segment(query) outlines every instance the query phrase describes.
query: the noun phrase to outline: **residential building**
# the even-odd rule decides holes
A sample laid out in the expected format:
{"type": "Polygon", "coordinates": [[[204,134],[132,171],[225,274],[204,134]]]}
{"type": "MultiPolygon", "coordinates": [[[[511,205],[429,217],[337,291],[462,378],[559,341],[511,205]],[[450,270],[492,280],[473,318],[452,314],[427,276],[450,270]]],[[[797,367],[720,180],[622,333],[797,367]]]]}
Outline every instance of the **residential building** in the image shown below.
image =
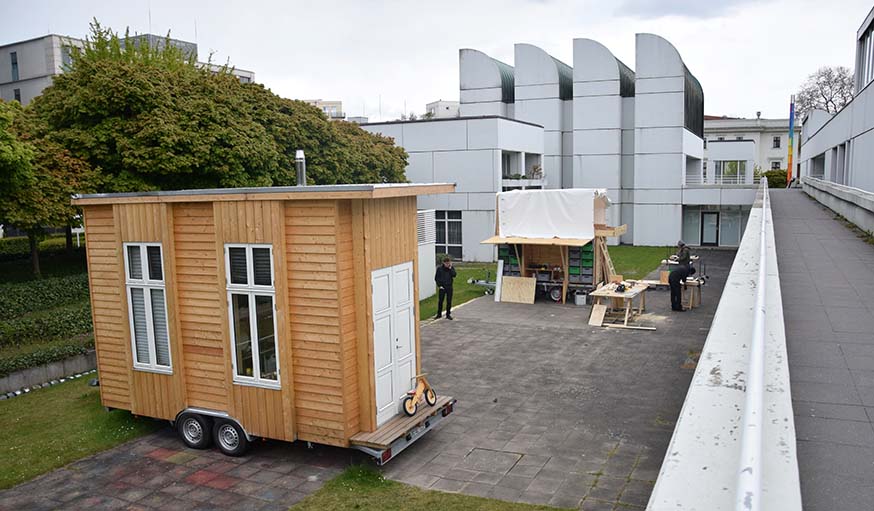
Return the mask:
{"type": "MultiPolygon", "coordinates": [[[[705,165],[708,158],[709,143],[717,141],[742,140],[751,140],[755,146],[754,167],[762,171],[785,169],[788,163],[788,145],[789,119],[762,119],[758,112],[756,118],[735,118],[723,116],[713,116],[705,115],[704,122],[705,154],[705,165]]],[[[801,123],[796,123],[793,162],[798,163],[800,151],[801,123]]]]}
{"type": "Polygon", "coordinates": [[[334,100],[310,99],[303,101],[318,108],[323,111],[330,120],[341,120],[345,119],[345,115],[343,111],[342,101],[334,100]]]}
{"type": "Polygon", "coordinates": [[[874,111],[870,106],[874,101],[874,88],[870,85],[874,77],[874,14],[873,8],[856,33],[856,44],[855,95],[853,100],[833,115],[820,110],[814,110],[808,113],[803,121],[801,139],[800,176],[818,178],[825,181],[858,189],[865,192],[874,193],[874,172],[870,166],[874,158],[874,111]]]}
{"type": "Polygon", "coordinates": [[[430,118],[453,118],[459,116],[459,101],[446,101],[441,99],[427,104],[426,107],[426,115],[430,114],[430,118]]]}
{"type": "MultiPolygon", "coordinates": [[[[63,72],[65,68],[71,64],[71,51],[72,47],[83,48],[85,43],[82,39],[54,34],[51,34],[37,38],[0,45],[0,99],[7,101],[18,100],[22,105],[26,105],[42,92],[45,87],[51,85],[53,77],[63,72]]],[[[149,34],[142,34],[130,37],[134,44],[141,44],[144,40],[151,45],[161,47],[168,41],[166,37],[149,34]]],[[[197,47],[196,43],[173,39],[169,39],[170,44],[174,45],[193,58],[197,59],[197,47]]],[[[232,68],[231,72],[245,84],[254,80],[254,72],[232,68]]],[[[210,63],[198,63],[202,66],[207,66],[212,70],[217,71],[223,67],[210,63]]]]}
{"type": "Polygon", "coordinates": [[[523,188],[605,188],[612,203],[607,220],[610,225],[629,224],[628,233],[609,242],[642,245],[672,245],[682,237],[690,244],[738,246],[755,191],[754,156],[755,142],[745,138],[713,151],[714,167],[708,174],[704,165],[704,95],[701,86],[670,42],[653,34],[636,34],[636,71],[617,59],[606,47],[591,39],[574,39],[573,67],[530,44],[514,45],[514,67],[471,48],[459,51],[459,118],[364,124],[364,129],[390,136],[410,154],[407,172],[409,180],[427,182],[454,181],[458,186],[453,194],[419,197],[419,208],[436,210],[437,252],[476,261],[494,261],[494,248],[479,243],[492,234],[495,218],[495,191],[523,188]]]}

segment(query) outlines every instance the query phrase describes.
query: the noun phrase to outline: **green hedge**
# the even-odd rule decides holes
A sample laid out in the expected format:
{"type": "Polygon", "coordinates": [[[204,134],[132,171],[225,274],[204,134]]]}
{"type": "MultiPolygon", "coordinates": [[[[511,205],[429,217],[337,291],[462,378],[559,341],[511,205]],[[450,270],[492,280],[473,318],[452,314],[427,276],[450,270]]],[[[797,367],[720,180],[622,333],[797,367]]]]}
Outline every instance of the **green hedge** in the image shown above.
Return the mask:
{"type": "MultiPolygon", "coordinates": [[[[0,238],[0,261],[6,261],[22,259],[28,259],[30,256],[30,248],[28,238],[24,237],[12,237],[8,238],[0,238]]],[[[52,236],[44,239],[40,242],[39,247],[40,253],[54,253],[66,250],[66,240],[65,236],[52,236]]],[[[80,235],[80,243],[84,244],[84,236],[80,235]]],[[[74,236],[74,249],[75,247],[75,234],[74,236]]]]}
{"type": "Polygon", "coordinates": [[[6,353],[0,352],[0,377],[22,370],[62,360],[74,356],[87,353],[93,346],[93,339],[89,336],[83,338],[65,339],[43,344],[28,346],[23,349],[12,350],[6,353]]]}
{"type": "Polygon", "coordinates": [[[43,341],[68,337],[93,331],[90,310],[90,302],[87,300],[51,310],[31,314],[5,321],[0,321],[0,348],[14,346],[21,346],[36,341],[43,341]]]}
{"type": "Polygon", "coordinates": [[[29,281],[18,283],[0,285],[0,321],[7,320],[29,313],[49,309],[75,301],[79,302],[88,298],[88,274],[79,274],[63,277],[29,281]]]}
{"type": "Polygon", "coordinates": [[[784,168],[783,170],[774,170],[766,172],[762,175],[767,179],[768,183],[768,187],[773,189],[776,188],[785,188],[787,184],[787,172],[784,168]]]}

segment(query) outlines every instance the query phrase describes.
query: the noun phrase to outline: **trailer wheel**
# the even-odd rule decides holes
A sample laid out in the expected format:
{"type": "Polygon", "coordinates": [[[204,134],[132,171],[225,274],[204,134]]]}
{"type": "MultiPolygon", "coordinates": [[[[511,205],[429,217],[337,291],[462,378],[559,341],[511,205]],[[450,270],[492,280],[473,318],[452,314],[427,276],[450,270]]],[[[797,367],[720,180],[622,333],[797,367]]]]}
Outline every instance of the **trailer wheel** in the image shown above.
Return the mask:
{"type": "Polygon", "coordinates": [[[552,287],[549,291],[549,295],[552,300],[556,302],[560,302],[562,297],[562,287],[558,286],[554,287],[552,287]]]}
{"type": "Polygon", "coordinates": [[[416,413],[418,405],[414,396],[407,396],[403,402],[403,408],[406,415],[410,416],[414,416],[416,413]]]}
{"type": "Polygon", "coordinates": [[[193,413],[184,413],[176,422],[177,431],[185,444],[190,448],[199,449],[204,449],[210,446],[212,442],[212,419],[193,413]]]}
{"type": "Polygon", "coordinates": [[[425,393],[425,399],[427,403],[429,406],[433,406],[436,404],[437,400],[436,392],[433,389],[429,388],[425,393]]]}
{"type": "Polygon", "coordinates": [[[244,454],[248,448],[248,441],[242,428],[233,421],[223,420],[218,420],[213,427],[213,435],[215,443],[223,454],[236,457],[244,454]]]}

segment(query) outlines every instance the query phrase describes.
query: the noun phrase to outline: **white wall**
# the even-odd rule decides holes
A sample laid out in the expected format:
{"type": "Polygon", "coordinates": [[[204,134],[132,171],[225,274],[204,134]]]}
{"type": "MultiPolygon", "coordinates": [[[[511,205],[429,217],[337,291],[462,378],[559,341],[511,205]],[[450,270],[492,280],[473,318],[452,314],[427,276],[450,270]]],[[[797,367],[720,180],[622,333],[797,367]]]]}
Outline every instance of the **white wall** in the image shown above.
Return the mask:
{"type": "Polygon", "coordinates": [[[436,294],[436,284],[434,278],[436,267],[435,243],[423,243],[418,246],[418,277],[419,297],[420,301],[436,294]]]}
{"type": "Polygon", "coordinates": [[[500,71],[494,59],[479,51],[471,49],[460,49],[459,55],[460,99],[459,111],[461,116],[476,116],[493,115],[506,116],[513,114],[507,103],[502,103],[502,85],[500,71]]]}

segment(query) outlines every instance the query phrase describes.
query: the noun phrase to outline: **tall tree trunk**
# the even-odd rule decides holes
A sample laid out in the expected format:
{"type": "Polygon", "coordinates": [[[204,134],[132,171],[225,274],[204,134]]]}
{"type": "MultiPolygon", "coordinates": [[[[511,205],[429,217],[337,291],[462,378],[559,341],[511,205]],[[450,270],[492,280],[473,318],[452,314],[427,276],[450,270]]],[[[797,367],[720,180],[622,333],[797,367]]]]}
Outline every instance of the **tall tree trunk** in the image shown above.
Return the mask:
{"type": "Polygon", "coordinates": [[[32,268],[33,275],[38,277],[41,276],[39,257],[37,233],[33,231],[29,231],[28,236],[30,247],[30,253],[32,268]]]}
{"type": "Polygon", "coordinates": [[[69,256],[73,253],[73,241],[72,228],[69,224],[65,227],[66,245],[66,252],[69,256]]]}

